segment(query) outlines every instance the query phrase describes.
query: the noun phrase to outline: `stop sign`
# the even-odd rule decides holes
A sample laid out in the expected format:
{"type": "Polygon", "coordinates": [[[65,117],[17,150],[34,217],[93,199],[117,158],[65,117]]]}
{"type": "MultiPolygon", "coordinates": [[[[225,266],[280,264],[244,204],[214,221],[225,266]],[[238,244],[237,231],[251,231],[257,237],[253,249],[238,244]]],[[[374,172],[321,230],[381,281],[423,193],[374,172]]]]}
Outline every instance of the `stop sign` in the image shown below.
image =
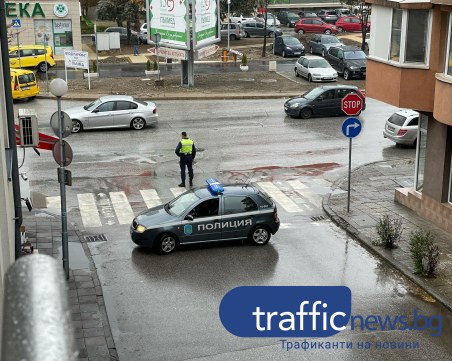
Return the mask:
{"type": "Polygon", "coordinates": [[[357,94],[352,92],[348,94],[342,99],[341,104],[341,110],[347,115],[351,116],[356,115],[362,110],[363,102],[362,98],[357,94]]]}

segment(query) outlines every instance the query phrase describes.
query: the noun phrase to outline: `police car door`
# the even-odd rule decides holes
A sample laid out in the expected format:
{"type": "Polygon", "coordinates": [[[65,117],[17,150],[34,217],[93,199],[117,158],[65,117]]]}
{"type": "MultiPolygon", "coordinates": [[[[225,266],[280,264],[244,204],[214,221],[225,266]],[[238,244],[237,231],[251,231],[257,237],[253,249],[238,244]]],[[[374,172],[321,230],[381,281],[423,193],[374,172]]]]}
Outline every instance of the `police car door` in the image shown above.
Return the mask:
{"type": "Polygon", "coordinates": [[[187,214],[182,222],[182,236],[181,243],[203,242],[221,239],[221,226],[219,214],[219,201],[218,197],[204,200],[192,208],[187,214]]]}
{"type": "Polygon", "coordinates": [[[222,239],[242,239],[247,237],[249,232],[255,223],[259,213],[258,210],[258,205],[248,196],[223,196],[222,216],[221,220],[222,228],[222,239]]]}

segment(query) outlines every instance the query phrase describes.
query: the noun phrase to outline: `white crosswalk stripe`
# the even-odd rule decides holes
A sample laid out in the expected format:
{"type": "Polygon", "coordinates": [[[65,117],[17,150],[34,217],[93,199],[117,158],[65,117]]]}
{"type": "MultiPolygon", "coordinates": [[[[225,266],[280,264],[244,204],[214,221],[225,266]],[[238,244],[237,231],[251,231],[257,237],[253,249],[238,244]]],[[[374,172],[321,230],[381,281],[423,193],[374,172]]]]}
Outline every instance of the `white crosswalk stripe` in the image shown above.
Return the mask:
{"type": "Polygon", "coordinates": [[[83,194],[77,194],[80,212],[83,223],[85,227],[101,227],[102,225],[99,215],[94,194],[90,193],[83,194]]]}
{"type": "Polygon", "coordinates": [[[117,217],[119,224],[130,224],[134,217],[133,211],[124,192],[110,192],[109,195],[117,217]]]}
{"type": "Polygon", "coordinates": [[[294,202],[288,197],[271,182],[257,182],[257,185],[261,188],[280,205],[288,212],[303,212],[303,210],[294,202]]]}
{"type": "Polygon", "coordinates": [[[291,181],[287,181],[288,184],[299,194],[303,197],[305,198],[311,203],[316,206],[321,206],[321,196],[318,195],[310,191],[306,185],[301,182],[297,180],[293,180],[291,181]]]}
{"type": "Polygon", "coordinates": [[[56,208],[60,209],[61,207],[61,200],[60,196],[54,196],[50,197],[46,197],[46,208],[56,208]]]}
{"type": "Polygon", "coordinates": [[[148,208],[152,208],[161,204],[162,204],[162,202],[159,197],[156,190],[154,189],[147,189],[143,190],[140,190],[140,192],[146,205],[148,208]]]}
{"type": "Polygon", "coordinates": [[[170,188],[170,190],[173,194],[176,197],[185,192],[186,190],[186,188],[181,187],[177,187],[175,188],[170,188]]]}

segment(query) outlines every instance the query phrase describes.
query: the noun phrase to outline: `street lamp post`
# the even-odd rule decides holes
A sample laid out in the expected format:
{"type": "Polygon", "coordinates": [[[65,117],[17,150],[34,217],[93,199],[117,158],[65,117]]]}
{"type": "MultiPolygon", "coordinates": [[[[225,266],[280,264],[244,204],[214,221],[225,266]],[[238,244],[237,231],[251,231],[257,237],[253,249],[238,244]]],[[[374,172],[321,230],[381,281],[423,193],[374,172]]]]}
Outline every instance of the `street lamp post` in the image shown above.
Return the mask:
{"type": "Polygon", "coordinates": [[[231,25],[230,16],[230,6],[231,0],[227,0],[228,16],[228,21],[227,28],[228,26],[227,39],[227,46],[229,52],[230,46],[230,23],[231,25]]]}
{"type": "Polygon", "coordinates": [[[52,94],[57,97],[58,127],[59,125],[59,140],[61,160],[60,159],[59,175],[61,206],[62,241],[63,265],[65,273],[66,279],[69,279],[69,266],[68,243],[67,221],[66,200],[65,177],[65,152],[63,138],[63,115],[61,111],[61,97],[67,93],[68,89],[67,83],[63,79],[57,78],[52,80],[49,87],[52,94]]]}

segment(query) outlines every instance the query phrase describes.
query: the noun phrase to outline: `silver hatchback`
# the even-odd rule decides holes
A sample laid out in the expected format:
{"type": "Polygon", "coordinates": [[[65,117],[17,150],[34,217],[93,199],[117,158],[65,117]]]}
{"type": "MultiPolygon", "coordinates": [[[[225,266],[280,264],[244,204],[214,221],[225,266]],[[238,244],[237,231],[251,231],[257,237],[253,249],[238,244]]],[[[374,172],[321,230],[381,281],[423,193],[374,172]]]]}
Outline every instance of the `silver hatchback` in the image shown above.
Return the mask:
{"type": "Polygon", "coordinates": [[[383,136],[393,141],[398,144],[406,145],[410,145],[415,146],[417,139],[419,117],[419,113],[413,110],[405,109],[396,112],[392,115],[389,118],[386,122],[385,127],[383,131],[383,136]]]}
{"type": "Polygon", "coordinates": [[[102,97],[85,106],[80,106],[64,110],[72,120],[72,132],[77,133],[83,130],[89,129],[106,128],[118,128],[123,127],[141,131],[145,126],[157,124],[158,116],[156,105],[152,102],[141,101],[131,96],[116,95],[102,97]]]}

